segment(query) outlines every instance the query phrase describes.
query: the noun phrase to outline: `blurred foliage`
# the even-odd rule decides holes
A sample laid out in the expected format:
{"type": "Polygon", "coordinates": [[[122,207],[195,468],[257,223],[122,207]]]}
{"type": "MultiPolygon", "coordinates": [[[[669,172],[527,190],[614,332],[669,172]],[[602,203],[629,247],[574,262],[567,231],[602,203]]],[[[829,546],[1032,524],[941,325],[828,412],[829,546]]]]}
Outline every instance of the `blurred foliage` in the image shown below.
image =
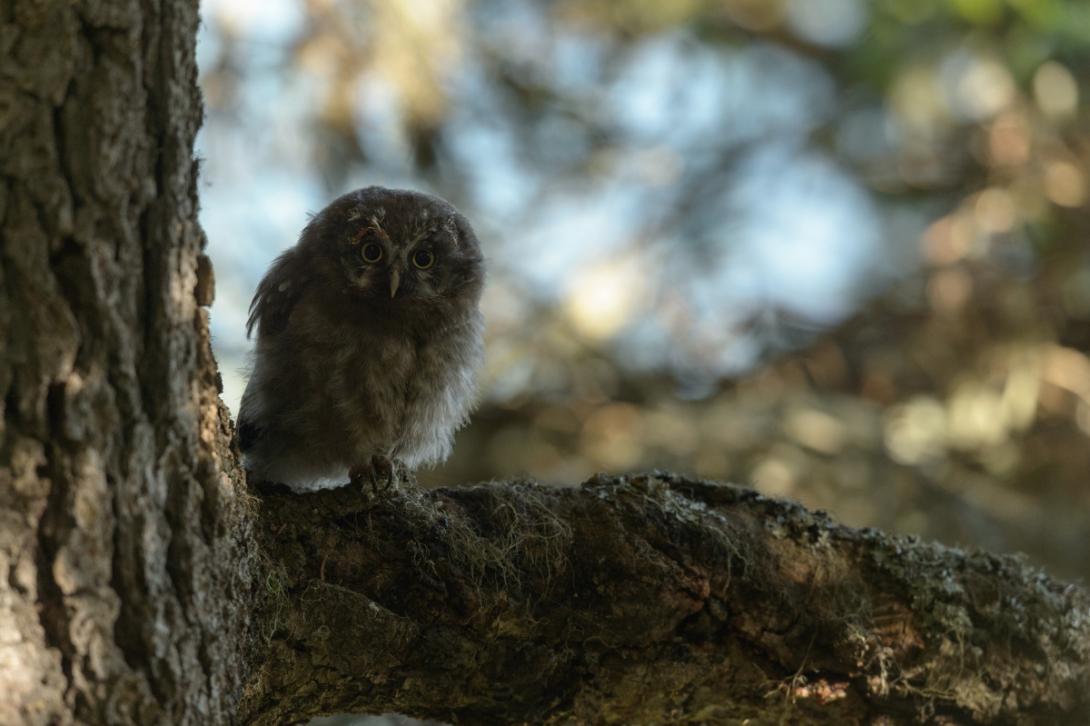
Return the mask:
{"type": "MultiPolygon", "coordinates": [[[[549,481],[574,483],[596,470],[675,469],[744,483],[830,511],[844,521],[993,549],[1025,551],[1060,575],[1090,575],[1090,110],[1090,4],[1080,0],[711,0],[345,2],[308,0],[279,64],[306,90],[304,156],[332,195],[363,180],[429,186],[463,207],[498,247],[489,299],[490,349],[484,404],[445,468],[423,475],[431,484],[527,474],[549,481]],[[783,173],[817,162],[816,186],[850,183],[865,204],[848,205],[829,234],[853,235],[873,210],[877,240],[836,299],[794,304],[777,289],[722,300],[714,295],[738,280],[709,276],[724,254],[744,243],[729,233],[783,173]],[[560,270],[550,291],[542,293],[518,267],[549,240],[551,219],[566,212],[560,201],[603,195],[616,187],[628,195],[604,213],[622,218],[620,240],[584,267],[560,270]],[[755,154],[769,147],[784,150],[772,160],[773,181],[744,196],[755,154]]],[[[232,121],[248,83],[244,21],[214,4],[207,21],[219,38],[203,80],[211,126],[232,121]]],[[[802,284],[815,261],[802,251],[783,285],[802,284]]],[[[745,229],[791,220],[795,198],[745,229]]]]}

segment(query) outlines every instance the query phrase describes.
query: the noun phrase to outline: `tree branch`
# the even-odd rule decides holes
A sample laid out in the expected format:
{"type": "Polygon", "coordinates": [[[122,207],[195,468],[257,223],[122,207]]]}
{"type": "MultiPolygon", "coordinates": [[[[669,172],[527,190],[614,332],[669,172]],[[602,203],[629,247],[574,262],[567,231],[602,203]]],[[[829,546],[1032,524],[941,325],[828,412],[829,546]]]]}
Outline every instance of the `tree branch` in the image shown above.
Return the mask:
{"type": "Polygon", "coordinates": [[[268,651],[244,698],[243,718],[266,724],[293,722],[324,713],[393,711],[463,723],[625,723],[827,719],[838,724],[868,720],[877,715],[958,722],[1080,720],[1090,713],[1090,596],[1083,590],[1054,582],[1016,558],[972,553],[837,525],[823,514],[735,487],[663,475],[596,478],[577,488],[549,488],[526,481],[368,497],[349,487],[300,496],[275,486],[261,491],[260,543],[269,567],[262,615],[268,651]]]}

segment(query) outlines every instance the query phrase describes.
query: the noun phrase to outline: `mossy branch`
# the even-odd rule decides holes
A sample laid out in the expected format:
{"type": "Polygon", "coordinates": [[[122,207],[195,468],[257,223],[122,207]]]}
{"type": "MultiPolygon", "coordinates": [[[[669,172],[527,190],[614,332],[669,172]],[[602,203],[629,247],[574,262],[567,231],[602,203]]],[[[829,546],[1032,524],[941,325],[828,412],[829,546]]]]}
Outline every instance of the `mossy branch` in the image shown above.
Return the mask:
{"type": "Polygon", "coordinates": [[[461,723],[577,723],[869,722],[876,717],[957,722],[1082,722],[1090,712],[1090,594],[1053,581],[1016,558],[973,553],[838,525],[822,514],[735,487],[664,475],[596,478],[577,488],[548,488],[527,481],[428,491],[411,489],[372,499],[350,488],[300,495],[275,487],[261,491],[261,546],[275,573],[266,598],[268,651],[244,701],[244,719],[276,725],[331,712],[397,712],[461,723]]]}

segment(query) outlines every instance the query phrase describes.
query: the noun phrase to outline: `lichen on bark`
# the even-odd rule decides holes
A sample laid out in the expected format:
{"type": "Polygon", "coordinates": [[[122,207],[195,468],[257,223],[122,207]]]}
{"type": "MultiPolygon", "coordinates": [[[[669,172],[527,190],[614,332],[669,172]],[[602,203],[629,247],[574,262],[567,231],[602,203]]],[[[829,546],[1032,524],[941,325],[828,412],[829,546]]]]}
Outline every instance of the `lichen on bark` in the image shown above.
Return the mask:
{"type": "Polygon", "coordinates": [[[666,475],[599,477],[577,488],[547,488],[527,481],[427,492],[411,490],[375,500],[348,488],[301,496],[276,488],[261,491],[261,546],[275,573],[268,603],[270,658],[243,710],[256,723],[280,723],[323,713],[395,711],[463,723],[618,723],[813,720],[864,722],[883,714],[909,719],[983,723],[1009,719],[1045,723],[1087,713],[1086,686],[1090,669],[1090,600],[1081,589],[1056,583],[1016,558],[974,553],[844,527],[791,503],[767,499],[747,490],[666,475]]]}

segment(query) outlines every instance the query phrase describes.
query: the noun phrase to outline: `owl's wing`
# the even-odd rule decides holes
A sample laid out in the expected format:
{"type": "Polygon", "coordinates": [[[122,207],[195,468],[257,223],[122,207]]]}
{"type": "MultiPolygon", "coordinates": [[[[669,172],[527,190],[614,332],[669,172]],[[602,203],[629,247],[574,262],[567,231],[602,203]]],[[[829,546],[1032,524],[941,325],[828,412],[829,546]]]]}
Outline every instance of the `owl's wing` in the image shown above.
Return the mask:
{"type": "Polygon", "coordinates": [[[260,437],[262,432],[260,427],[249,419],[240,417],[236,425],[238,436],[239,448],[241,452],[245,453],[255,446],[260,437]]]}
{"type": "Polygon", "coordinates": [[[280,255],[274,262],[260,283],[249,308],[249,316],[247,322],[247,338],[251,335],[256,324],[262,334],[275,334],[283,330],[286,325],[290,314],[308,281],[308,275],[296,248],[292,248],[280,255]]]}

